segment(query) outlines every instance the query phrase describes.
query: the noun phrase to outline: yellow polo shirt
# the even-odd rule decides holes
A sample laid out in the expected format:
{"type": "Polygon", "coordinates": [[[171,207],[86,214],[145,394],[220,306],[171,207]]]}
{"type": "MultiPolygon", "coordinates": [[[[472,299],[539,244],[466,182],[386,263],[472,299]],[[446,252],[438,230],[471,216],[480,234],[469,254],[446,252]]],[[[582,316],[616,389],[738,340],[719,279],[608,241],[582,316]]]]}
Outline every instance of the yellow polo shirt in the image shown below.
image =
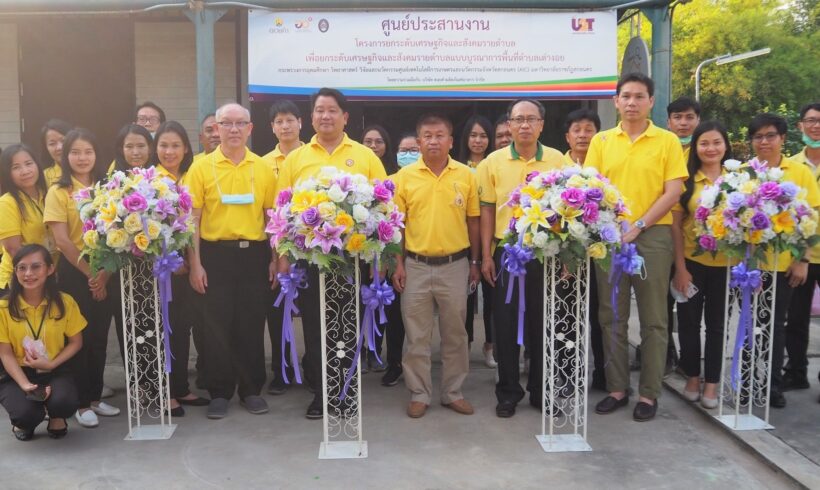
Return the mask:
{"type": "Polygon", "coordinates": [[[563,156],[564,160],[567,165],[571,165],[578,164],[572,158],[571,153],[571,149],[566,151],[563,156]]]}
{"type": "Polygon", "coordinates": [[[544,172],[564,167],[566,163],[563,154],[555,149],[538,144],[536,155],[531,160],[526,160],[516,151],[514,143],[495,151],[479,164],[477,171],[478,177],[478,197],[482,206],[496,206],[496,215],[495,238],[502,239],[512,217],[512,208],[505,205],[509,198],[510,193],[525,181],[527,175],[533,171],[544,172]]]}
{"type": "MultiPolygon", "coordinates": [[[[279,173],[286,158],[286,155],[282,153],[279,143],[273,150],[262,157],[264,161],[270,165],[274,172],[278,177],[279,173]]],[[[300,140],[300,147],[304,145],[300,140]]]]}
{"type": "MultiPolygon", "coordinates": [[[[713,182],[699,170],[694,177],[694,189],[687,205],[687,213],[682,222],[682,228],[684,239],[684,256],[688,259],[706,266],[717,267],[725,267],[729,264],[728,257],[721,253],[718,253],[713,257],[711,253],[707,252],[697,256],[693,255],[696,248],[697,237],[694,228],[694,215],[697,208],[699,199],[704,187],[713,185],[713,182]]],[[[678,202],[673,208],[674,211],[682,211],[681,205],[678,202]]],[[[732,264],[736,264],[737,260],[732,260],[732,264]]]]}
{"type": "MultiPolygon", "coordinates": [[[[45,200],[43,195],[36,201],[21,193],[25,211],[25,218],[21,213],[18,205],[11,193],[5,193],[0,199],[0,241],[11,237],[20,236],[23,244],[41,244],[53,252],[53,247],[47,233],[43,218],[43,212],[45,200]]],[[[12,265],[12,257],[3,246],[0,262],[0,288],[6,288],[10,282],[13,270],[12,265]]]]}
{"type": "MultiPolygon", "coordinates": [[[[820,168],[811,163],[806,154],[806,146],[802,151],[788,158],[796,162],[804,163],[812,172],[817,182],[820,186],[820,168]]],[[[811,263],[815,264],[820,263],[820,242],[809,250],[808,257],[811,263]]]]}
{"type": "MultiPolygon", "coordinates": [[[[615,128],[598,133],[592,138],[584,166],[594,167],[614,185],[622,194],[631,213],[630,220],[634,222],[641,218],[663,194],[665,183],[672,180],[685,179],[688,175],[681,144],[677,136],[672,132],[659,128],[650,121],[648,127],[633,143],[627,133],[623,131],[620,124],[615,128]]],[[[667,212],[656,224],[672,224],[671,212],[667,212]]]]}
{"type": "Polygon", "coordinates": [[[54,184],[59,180],[62,175],[62,169],[59,162],[57,162],[52,166],[44,169],[43,172],[46,182],[47,188],[54,184]]]}
{"type": "Polygon", "coordinates": [[[12,319],[8,306],[8,299],[0,300],[0,343],[10,344],[19,365],[23,367],[25,354],[23,347],[23,341],[25,337],[38,338],[43,341],[49,359],[55,359],[65,346],[65,339],[78,334],[86,327],[87,321],[82,315],[76,302],[71,296],[60,292],[65,309],[62,318],[56,319],[60,312],[55,305],[51,306],[45,319],[47,303],[45,299],[35,308],[19,298],[20,313],[25,317],[18,320],[12,319]]]}
{"type": "Polygon", "coordinates": [[[688,164],[689,157],[691,150],[691,145],[681,149],[683,150],[683,157],[685,165],[688,164]]]}
{"type": "MultiPolygon", "coordinates": [[[[820,208],[820,192],[817,181],[811,169],[806,165],[793,160],[783,155],[779,167],[784,173],[783,177],[781,181],[789,181],[802,188],[806,191],[804,199],[811,207],[816,209],[820,208]]],[[[791,255],[789,252],[783,252],[778,255],[776,271],[781,272],[786,271],[795,259],[791,255]]],[[[771,270],[774,265],[774,255],[772,251],[769,251],[766,256],[766,270],[771,270]]],[[[808,259],[812,259],[814,250],[808,251],[808,259]]]]}
{"type": "Polygon", "coordinates": [[[257,155],[246,149],[245,159],[237,165],[224,156],[220,146],[206,157],[199,160],[193,164],[185,177],[185,181],[192,196],[194,208],[202,210],[200,229],[200,237],[204,240],[212,241],[227,240],[249,240],[260,241],[266,239],[265,229],[266,219],[265,210],[272,208],[275,200],[274,193],[276,178],[269,166],[257,155]],[[222,195],[254,193],[254,202],[250,204],[222,204],[222,195]]]}
{"type": "Polygon", "coordinates": [[[367,147],[354,141],[345,134],[341,143],[330,155],[318,142],[317,135],[313,137],[310,142],[292,151],[286,158],[281,166],[277,184],[277,195],[282,190],[292,187],[302,180],[318,175],[323,167],[334,167],[347,173],[364,175],[371,181],[375,179],[385,180],[387,176],[381,160],[367,147]]]}
{"type": "MultiPolygon", "coordinates": [[[[178,182],[177,177],[168,170],[160,164],[158,164],[154,167],[157,175],[171,179],[174,183],[178,182]]],[[[179,180],[179,184],[184,184],[187,173],[186,171],[179,180]]]]}
{"type": "Polygon", "coordinates": [[[426,256],[437,257],[451,255],[470,247],[467,223],[467,217],[478,217],[480,213],[475,175],[468,166],[450,158],[447,165],[440,175],[436,176],[420,158],[417,162],[400,169],[393,179],[397,186],[395,201],[400,210],[405,214],[405,247],[407,251],[426,256]]]}
{"type": "Polygon", "coordinates": [[[71,195],[84,188],[84,185],[72,177],[72,188],[64,188],[56,185],[51,187],[46,195],[43,221],[47,224],[52,222],[67,223],[70,238],[79,251],[83,249],[82,230],[82,224],[76,202],[71,195]]]}

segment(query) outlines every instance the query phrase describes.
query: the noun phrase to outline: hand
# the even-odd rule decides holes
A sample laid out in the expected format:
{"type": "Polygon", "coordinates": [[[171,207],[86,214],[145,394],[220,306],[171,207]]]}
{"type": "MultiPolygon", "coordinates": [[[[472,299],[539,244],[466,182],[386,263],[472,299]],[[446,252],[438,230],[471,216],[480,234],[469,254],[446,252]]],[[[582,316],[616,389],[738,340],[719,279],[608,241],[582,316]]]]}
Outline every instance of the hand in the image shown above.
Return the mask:
{"type": "Polygon", "coordinates": [[[41,371],[49,371],[54,370],[51,361],[46,358],[42,357],[38,357],[30,352],[26,351],[24,356],[23,363],[25,366],[41,371]]]}
{"type": "Polygon", "coordinates": [[[91,291],[92,295],[92,299],[95,301],[100,302],[104,301],[107,297],[107,290],[104,286],[97,289],[92,289],[91,291]]]}
{"type": "Polygon", "coordinates": [[[269,264],[269,281],[271,284],[271,290],[275,290],[279,285],[279,281],[277,275],[279,265],[277,260],[273,258],[269,264]]]}
{"type": "Polygon", "coordinates": [[[24,383],[19,385],[22,391],[29,393],[33,391],[38,388],[38,385],[31,383],[27,380],[24,383]]]}
{"type": "Polygon", "coordinates": [[[485,257],[482,262],[481,267],[481,272],[484,279],[493,287],[495,287],[495,283],[496,271],[494,260],[490,257],[490,258],[485,257]]]}
{"type": "Polygon", "coordinates": [[[675,274],[673,278],[673,287],[678,291],[684,295],[687,295],[689,285],[692,281],[692,276],[686,268],[680,267],[675,267],[675,274]]]}
{"type": "Polygon", "coordinates": [[[406,272],[403,263],[399,262],[393,274],[392,279],[393,285],[395,290],[399,293],[403,293],[406,283],[406,272]]]}
{"type": "Polygon", "coordinates": [[[790,287],[794,288],[804,284],[806,281],[808,273],[808,263],[801,261],[793,262],[786,272],[786,277],[788,277],[788,283],[790,287]]]}
{"type": "Polygon", "coordinates": [[[475,290],[481,278],[481,273],[480,268],[478,264],[471,264],[469,270],[469,283],[472,290],[475,290]]]}
{"type": "Polygon", "coordinates": [[[288,274],[290,270],[290,264],[287,256],[280,256],[277,261],[278,273],[288,274]]]}
{"type": "Polygon", "coordinates": [[[571,273],[566,265],[562,264],[562,267],[560,279],[563,281],[567,280],[572,277],[572,273],[571,273]]]}
{"type": "Polygon", "coordinates": [[[196,265],[192,264],[191,269],[189,273],[189,282],[192,288],[198,293],[202,295],[206,294],[207,284],[207,276],[206,272],[204,268],[200,263],[196,265]]]}
{"type": "Polygon", "coordinates": [[[630,227],[622,236],[622,243],[630,243],[636,239],[641,232],[641,229],[631,224],[630,227]]]}

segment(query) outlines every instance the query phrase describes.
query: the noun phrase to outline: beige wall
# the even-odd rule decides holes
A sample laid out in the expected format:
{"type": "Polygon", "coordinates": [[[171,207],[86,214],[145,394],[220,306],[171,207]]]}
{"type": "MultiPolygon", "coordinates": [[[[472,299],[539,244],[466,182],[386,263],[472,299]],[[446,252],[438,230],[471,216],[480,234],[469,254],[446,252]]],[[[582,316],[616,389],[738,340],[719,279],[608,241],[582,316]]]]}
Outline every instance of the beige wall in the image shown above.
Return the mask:
{"type": "MultiPolygon", "coordinates": [[[[136,96],[138,103],[149,99],[162,107],[168,119],[177,120],[186,128],[196,151],[198,151],[198,123],[196,56],[194,25],[190,22],[136,22],[135,27],[136,96]]],[[[234,23],[217,23],[215,27],[215,56],[216,68],[215,85],[217,106],[236,99],[236,68],[234,23]]]]}
{"type": "Polygon", "coordinates": [[[0,71],[0,147],[4,148],[9,145],[20,142],[21,129],[20,124],[20,109],[18,63],[17,25],[11,23],[7,24],[0,24],[0,67],[4,67],[0,71]]]}

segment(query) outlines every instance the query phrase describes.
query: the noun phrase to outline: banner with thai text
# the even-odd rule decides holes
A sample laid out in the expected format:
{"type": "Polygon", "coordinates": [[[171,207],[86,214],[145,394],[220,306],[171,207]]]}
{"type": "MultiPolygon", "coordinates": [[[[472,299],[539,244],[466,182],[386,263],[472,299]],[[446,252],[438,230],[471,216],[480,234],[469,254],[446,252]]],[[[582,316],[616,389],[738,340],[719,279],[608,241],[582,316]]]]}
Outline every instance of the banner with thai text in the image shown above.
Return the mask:
{"type": "Polygon", "coordinates": [[[614,95],[617,78],[617,20],[615,11],[573,12],[473,11],[277,12],[250,10],[248,22],[248,68],[249,92],[255,101],[265,96],[308,95],[325,86],[337,88],[352,98],[385,99],[415,98],[420,99],[482,99],[526,97],[584,99],[606,98],[614,95]]]}

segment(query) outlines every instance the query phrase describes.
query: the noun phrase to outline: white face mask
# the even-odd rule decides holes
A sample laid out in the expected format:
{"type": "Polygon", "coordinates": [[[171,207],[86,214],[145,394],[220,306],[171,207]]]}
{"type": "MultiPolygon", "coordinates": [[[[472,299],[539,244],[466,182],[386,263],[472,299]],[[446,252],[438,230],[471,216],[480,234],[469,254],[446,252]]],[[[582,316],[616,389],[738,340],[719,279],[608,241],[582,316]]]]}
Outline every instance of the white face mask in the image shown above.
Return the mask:
{"type": "Polygon", "coordinates": [[[248,193],[246,194],[220,194],[222,204],[231,205],[237,205],[254,204],[254,193],[248,193]]]}

